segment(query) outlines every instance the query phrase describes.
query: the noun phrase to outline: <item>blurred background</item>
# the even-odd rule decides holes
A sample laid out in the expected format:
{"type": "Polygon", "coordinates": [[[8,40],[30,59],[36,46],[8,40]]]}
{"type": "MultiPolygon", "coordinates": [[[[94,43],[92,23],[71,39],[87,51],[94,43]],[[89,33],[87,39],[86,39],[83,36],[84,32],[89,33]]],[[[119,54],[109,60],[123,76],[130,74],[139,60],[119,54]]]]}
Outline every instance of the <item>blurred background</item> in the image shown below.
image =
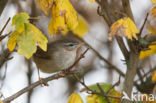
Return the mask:
{"type": "MultiPolygon", "coordinates": [[[[88,24],[88,31],[83,38],[86,42],[90,45],[99,53],[110,62],[118,68],[124,73],[126,72],[126,67],[123,56],[117,43],[115,39],[112,42],[108,41],[109,28],[106,24],[102,17],[98,16],[97,12],[98,4],[95,2],[90,4],[89,0],[71,0],[71,2],[79,14],[83,16],[88,24]]],[[[28,60],[24,58],[25,57],[15,52],[12,52],[8,57],[12,59],[7,60],[4,64],[0,66],[0,94],[1,98],[7,97],[13,94],[32,83],[38,80],[38,78],[36,66],[32,60],[28,60]]],[[[78,92],[84,87],[80,84],[71,76],[56,80],[49,82],[49,86],[42,87],[40,86],[34,89],[14,100],[12,103],[66,103],[69,95],[75,91],[78,92]]],[[[84,78],[86,84],[88,85],[95,84],[101,82],[110,83],[112,84],[118,81],[118,78],[120,74],[113,69],[97,56],[94,51],[90,50],[86,55],[75,68],[80,69],[80,77],[84,78]]],[[[16,13],[23,12],[28,12],[31,17],[35,17],[44,16],[44,14],[38,6],[35,0],[8,0],[8,1],[3,11],[0,15],[0,31],[10,16],[12,18],[16,13]]],[[[133,13],[137,27],[141,28],[142,25],[147,13],[152,8],[152,4],[150,0],[130,0],[133,13]]],[[[51,40],[55,39],[58,37],[50,37],[48,30],[48,26],[51,16],[38,20],[34,20],[33,23],[51,40]]],[[[150,67],[155,66],[156,58],[155,60],[156,55],[148,58],[143,62],[145,71],[150,67]]],[[[6,43],[7,45],[8,38],[5,38],[0,44],[0,53],[3,53],[7,47],[6,43]]],[[[15,29],[11,25],[11,20],[3,33],[3,35],[10,32],[15,29]]],[[[119,6],[120,4],[119,0],[108,0],[110,1],[117,2],[109,8],[113,8],[115,6],[119,6]]],[[[124,79],[121,77],[121,84],[115,89],[122,90],[123,83],[124,79]]],[[[41,77],[47,77],[53,74],[47,74],[41,72],[41,77]]],[[[86,93],[80,93],[85,102],[86,93]]],[[[145,34],[148,32],[144,29],[143,34],[145,34]]],[[[137,90],[134,86],[134,91],[138,91],[137,90]]],[[[0,9],[3,9],[1,6],[0,5],[0,9]]],[[[136,80],[139,78],[136,76],[136,80]]]]}

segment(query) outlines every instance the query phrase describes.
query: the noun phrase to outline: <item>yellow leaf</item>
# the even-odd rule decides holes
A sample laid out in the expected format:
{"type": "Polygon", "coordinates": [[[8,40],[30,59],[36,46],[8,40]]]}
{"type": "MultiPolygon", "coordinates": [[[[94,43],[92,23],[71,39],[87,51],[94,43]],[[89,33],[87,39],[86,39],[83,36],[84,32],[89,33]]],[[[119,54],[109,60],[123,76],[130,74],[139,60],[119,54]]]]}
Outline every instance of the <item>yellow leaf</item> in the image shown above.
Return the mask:
{"type": "Polygon", "coordinates": [[[18,47],[18,53],[23,55],[28,59],[36,52],[37,46],[38,45],[42,50],[46,51],[47,49],[47,42],[48,42],[47,38],[43,35],[41,31],[34,26],[35,25],[30,24],[28,20],[29,16],[27,13],[19,13],[21,14],[17,14],[13,17],[12,24],[15,25],[15,30],[11,35],[8,41],[7,45],[9,50],[12,51],[13,51],[17,43],[18,47]],[[17,27],[19,28],[16,28],[17,27]]]}
{"type": "Polygon", "coordinates": [[[18,43],[18,53],[24,55],[28,60],[33,54],[34,53],[35,53],[37,49],[35,41],[33,41],[33,36],[28,33],[29,34],[25,33],[21,35],[20,38],[20,39],[18,43]]]}
{"type": "Polygon", "coordinates": [[[86,97],[87,103],[101,103],[100,100],[99,96],[95,94],[91,94],[93,95],[89,95],[86,97]]]}
{"type": "Polygon", "coordinates": [[[152,82],[156,82],[156,71],[154,71],[152,77],[152,82]]]}
{"type": "Polygon", "coordinates": [[[156,27],[154,26],[149,25],[148,27],[147,27],[151,34],[156,34],[156,27]]]}
{"type": "Polygon", "coordinates": [[[77,14],[73,7],[69,1],[70,0],[54,0],[55,3],[54,4],[52,8],[52,18],[49,24],[49,30],[50,34],[56,34],[61,33],[65,34],[69,31],[67,30],[71,30],[75,29],[78,24],[78,21],[77,14]]]}
{"type": "Polygon", "coordinates": [[[25,24],[26,28],[26,33],[32,36],[33,37],[33,41],[35,41],[40,48],[45,51],[47,50],[47,44],[48,40],[47,39],[42,33],[42,32],[33,25],[29,23],[27,23],[25,24]]]}
{"type": "MultiPolygon", "coordinates": [[[[101,89],[105,92],[107,92],[109,90],[111,91],[109,91],[108,95],[118,97],[120,98],[121,97],[121,93],[118,91],[117,91],[113,88],[110,90],[110,89],[112,86],[111,84],[103,83],[98,84],[100,85],[101,89]]],[[[104,97],[103,99],[103,96],[98,95],[94,94],[90,94],[92,95],[89,95],[86,97],[87,103],[107,103],[107,101],[104,97]]],[[[89,88],[95,91],[100,92],[100,90],[96,84],[89,86],[89,88]]],[[[111,98],[109,99],[111,103],[118,103],[121,101],[118,99],[111,98]]]]}
{"type": "MultiPolygon", "coordinates": [[[[151,45],[149,46],[150,50],[142,51],[140,53],[139,59],[143,59],[147,57],[156,53],[156,45],[151,45]]],[[[156,41],[154,42],[151,43],[156,43],[156,41]]]]}
{"type": "Polygon", "coordinates": [[[0,100],[0,103],[2,103],[4,102],[0,100]]]}
{"type": "Polygon", "coordinates": [[[156,0],[152,0],[150,1],[154,4],[156,4],[156,0]]]}
{"type": "Polygon", "coordinates": [[[34,53],[35,53],[37,48],[36,45],[36,44],[42,49],[45,51],[47,50],[47,44],[48,40],[46,38],[42,33],[42,32],[37,29],[36,27],[29,23],[25,23],[25,32],[19,36],[18,47],[18,53],[21,54],[23,54],[28,60],[33,54],[34,53]]]}
{"type": "Polygon", "coordinates": [[[113,39],[111,38],[116,35],[121,36],[126,36],[127,38],[132,40],[132,37],[136,39],[137,39],[137,38],[136,34],[140,32],[139,31],[134,23],[130,18],[127,17],[125,18],[117,20],[115,23],[113,23],[110,29],[109,39],[113,39]]]}
{"type": "Polygon", "coordinates": [[[22,33],[24,30],[24,23],[28,23],[29,21],[28,22],[29,17],[28,13],[27,13],[21,12],[23,13],[17,14],[15,15],[12,20],[12,25],[15,25],[15,30],[19,32],[20,33],[22,33]]]}
{"type": "Polygon", "coordinates": [[[14,31],[11,35],[9,39],[7,44],[9,51],[13,51],[16,45],[18,39],[19,33],[16,31],[14,31]]]}
{"type": "Polygon", "coordinates": [[[88,27],[88,24],[87,23],[82,16],[79,15],[78,18],[79,16],[78,21],[78,25],[73,31],[73,33],[80,37],[81,39],[84,35],[88,30],[87,31],[88,27]]]}
{"type": "Polygon", "coordinates": [[[69,97],[68,102],[69,103],[83,103],[83,102],[79,94],[77,93],[71,93],[73,94],[69,97]]]}
{"type": "Polygon", "coordinates": [[[49,12],[52,6],[53,2],[53,0],[37,0],[37,2],[39,6],[43,11],[46,15],[49,15],[49,12]]]}
{"type": "Polygon", "coordinates": [[[156,17],[156,6],[154,6],[151,11],[151,14],[153,18],[156,17]]]}
{"type": "Polygon", "coordinates": [[[94,0],[88,0],[92,3],[96,1],[94,0]]]}

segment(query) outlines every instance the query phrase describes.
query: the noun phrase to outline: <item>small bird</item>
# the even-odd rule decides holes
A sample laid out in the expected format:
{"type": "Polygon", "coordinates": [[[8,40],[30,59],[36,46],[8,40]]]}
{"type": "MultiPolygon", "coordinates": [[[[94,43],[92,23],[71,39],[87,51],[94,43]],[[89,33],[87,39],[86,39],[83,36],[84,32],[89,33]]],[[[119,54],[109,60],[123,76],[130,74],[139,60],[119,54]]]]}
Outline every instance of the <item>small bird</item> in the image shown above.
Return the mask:
{"type": "Polygon", "coordinates": [[[47,51],[45,52],[39,48],[38,48],[36,53],[33,56],[33,60],[36,64],[38,69],[39,68],[42,72],[48,73],[51,73],[61,70],[69,68],[75,61],[77,56],[77,52],[78,48],[82,46],[83,43],[81,43],[76,40],[70,39],[65,39],[64,37],[64,39],[53,41],[55,42],[48,43],[47,47],[47,51]]]}

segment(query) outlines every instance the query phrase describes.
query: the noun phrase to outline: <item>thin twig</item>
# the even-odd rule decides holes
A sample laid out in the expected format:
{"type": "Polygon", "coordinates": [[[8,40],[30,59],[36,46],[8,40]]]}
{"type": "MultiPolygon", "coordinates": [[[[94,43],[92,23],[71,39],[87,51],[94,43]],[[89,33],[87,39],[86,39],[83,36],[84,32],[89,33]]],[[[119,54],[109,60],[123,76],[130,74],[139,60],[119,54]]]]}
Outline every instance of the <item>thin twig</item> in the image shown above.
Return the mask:
{"type": "Polygon", "coordinates": [[[9,56],[10,56],[10,53],[8,49],[5,49],[0,55],[0,69],[6,61],[7,61],[9,56]]]}
{"type": "Polygon", "coordinates": [[[108,103],[111,103],[108,97],[107,96],[107,95],[99,84],[100,83],[97,83],[97,87],[100,89],[100,93],[105,94],[105,97],[108,103]]]}
{"type": "Polygon", "coordinates": [[[0,41],[1,41],[12,33],[13,32],[10,32],[4,35],[0,35],[0,41]]]}
{"type": "Polygon", "coordinates": [[[99,59],[103,60],[106,64],[107,63],[108,66],[112,68],[117,72],[123,77],[126,75],[117,67],[110,62],[108,60],[101,56],[101,54],[90,45],[84,40],[76,36],[74,37],[76,37],[86,44],[86,46],[87,46],[92,50],[93,50],[95,54],[99,57],[99,59]]]}
{"type": "Polygon", "coordinates": [[[3,11],[6,6],[6,5],[9,0],[0,0],[0,17],[3,11]]]}
{"type": "Polygon", "coordinates": [[[108,94],[116,85],[117,87],[120,83],[121,76],[120,74],[119,79],[114,85],[113,84],[111,88],[109,88],[109,90],[105,93],[108,94]]]}
{"type": "MultiPolygon", "coordinates": [[[[32,81],[31,79],[32,79],[33,70],[32,67],[32,61],[30,60],[25,59],[27,63],[28,71],[27,72],[27,76],[28,86],[31,85],[32,81]]],[[[28,90],[27,99],[27,103],[30,103],[32,94],[33,94],[33,89],[29,91],[28,90]]]]}
{"type": "Polygon", "coordinates": [[[84,80],[82,81],[80,80],[78,76],[74,73],[73,74],[73,75],[79,83],[85,87],[85,89],[88,89],[86,90],[91,92],[92,93],[87,92],[90,94],[96,94],[104,97],[104,98],[108,97],[106,98],[110,98],[119,99],[120,101],[121,97],[119,97],[108,95],[104,94],[106,93],[97,92],[91,89],[85,84],[84,80]]]}
{"type": "Polygon", "coordinates": [[[69,69],[70,71],[80,60],[80,59],[84,58],[84,56],[87,52],[89,49],[88,47],[84,52],[84,54],[83,52],[80,56],[69,69]]]}
{"type": "Polygon", "coordinates": [[[1,80],[2,82],[0,88],[1,91],[4,85],[4,81],[6,77],[7,73],[7,62],[5,65],[5,69],[4,74],[1,80]]]}
{"type": "Polygon", "coordinates": [[[147,19],[149,15],[149,14],[148,12],[146,16],[143,24],[138,35],[139,36],[141,36],[142,32],[147,21],[147,19]]]}
{"type": "Polygon", "coordinates": [[[0,32],[0,34],[1,36],[4,30],[8,24],[11,18],[9,17],[7,21],[0,32]]]}
{"type": "Polygon", "coordinates": [[[29,20],[38,20],[46,18],[46,16],[42,16],[38,17],[30,17],[29,20]]]}
{"type": "MultiPolygon", "coordinates": [[[[156,66],[155,65],[154,69],[149,70],[149,71],[142,76],[142,79],[148,75],[149,74],[156,70],[156,66]]],[[[138,79],[134,82],[136,83],[141,79],[138,79]]]]}

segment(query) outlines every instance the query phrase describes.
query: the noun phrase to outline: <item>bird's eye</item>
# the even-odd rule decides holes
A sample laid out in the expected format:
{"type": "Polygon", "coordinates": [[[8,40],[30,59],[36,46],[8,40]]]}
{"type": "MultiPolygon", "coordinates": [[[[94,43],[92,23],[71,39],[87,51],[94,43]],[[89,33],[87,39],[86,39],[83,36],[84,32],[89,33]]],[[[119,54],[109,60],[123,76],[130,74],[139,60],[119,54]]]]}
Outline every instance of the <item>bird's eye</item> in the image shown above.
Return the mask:
{"type": "Polygon", "coordinates": [[[73,44],[68,44],[68,46],[72,46],[71,47],[75,45],[73,44]]]}

